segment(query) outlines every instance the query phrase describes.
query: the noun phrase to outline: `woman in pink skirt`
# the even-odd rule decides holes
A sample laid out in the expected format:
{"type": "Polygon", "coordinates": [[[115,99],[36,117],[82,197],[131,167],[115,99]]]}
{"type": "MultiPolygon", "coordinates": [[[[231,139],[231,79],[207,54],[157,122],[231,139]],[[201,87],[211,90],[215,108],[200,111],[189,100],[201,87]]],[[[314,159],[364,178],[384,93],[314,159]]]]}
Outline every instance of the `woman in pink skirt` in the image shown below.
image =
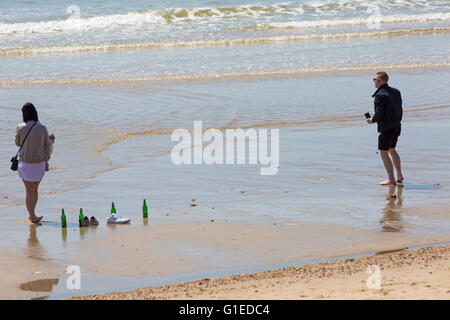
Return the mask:
{"type": "Polygon", "coordinates": [[[19,147],[23,144],[22,148],[19,153],[18,174],[23,181],[26,191],[26,205],[29,215],[29,220],[33,223],[39,223],[43,217],[36,217],[35,210],[38,199],[38,188],[46,170],[46,163],[50,158],[52,147],[52,141],[45,126],[39,123],[37,112],[33,104],[27,103],[22,107],[23,123],[17,124],[15,142],[19,147]]]}

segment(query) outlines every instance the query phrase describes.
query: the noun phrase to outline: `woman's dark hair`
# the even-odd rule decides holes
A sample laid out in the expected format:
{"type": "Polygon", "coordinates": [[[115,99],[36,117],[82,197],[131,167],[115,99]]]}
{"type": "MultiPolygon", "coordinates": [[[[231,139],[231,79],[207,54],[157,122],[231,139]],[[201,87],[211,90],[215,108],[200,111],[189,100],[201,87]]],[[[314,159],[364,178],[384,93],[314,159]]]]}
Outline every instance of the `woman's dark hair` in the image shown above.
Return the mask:
{"type": "Polygon", "coordinates": [[[26,122],[31,120],[38,121],[39,121],[37,112],[33,104],[28,102],[22,108],[23,122],[26,122]]]}

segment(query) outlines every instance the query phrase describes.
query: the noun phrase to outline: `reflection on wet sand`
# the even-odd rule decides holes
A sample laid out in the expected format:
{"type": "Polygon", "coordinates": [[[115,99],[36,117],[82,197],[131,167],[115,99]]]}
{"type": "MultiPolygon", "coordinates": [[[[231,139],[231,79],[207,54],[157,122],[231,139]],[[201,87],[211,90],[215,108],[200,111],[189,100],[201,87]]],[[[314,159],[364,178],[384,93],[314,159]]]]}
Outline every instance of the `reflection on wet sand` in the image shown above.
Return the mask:
{"type": "Polygon", "coordinates": [[[380,222],[381,228],[383,232],[400,232],[404,229],[405,225],[401,214],[402,204],[402,196],[403,186],[397,185],[399,186],[389,186],[389,190],[386,198],[387,202],[385,207],[382,210],[383,216],[380,222]],[[397,187],[397,194],[394,193],[397,187]]]}
{"type": "Polygon", "coordinates": [[[79,227],[79,232],[80,240],[84,240],[86,235],[90,233],[95,233],[97,228],[97,226],[95,225],[91,226],[89,226],[79,227]]]}
{"type": "Polygon", "coordinates": [[[53,286],[58,284],[59,283],[59,279],[55,278],[57,279],[45,279],[37,280],[21,284],[20,289],[25,291],[46,292],[52,292],[53,286]]]}
{"type": "Polygon", "coordinates": [[[37,227],[40,225],[30,224],[29,227],[29,237],[27,240],[27,245],[25,249],[24,250],[26,255],[30,258],[44,260],[48,260],[48,254],[43,246],[41,245],[37,236],[37,227]]]}
{"type": "Polygon", "coordinates": [[[62,232],[61,230],[62,234],[62,238],[63,242],[66,242],[67,240],[67,228],[61,228],[62,232]]]}

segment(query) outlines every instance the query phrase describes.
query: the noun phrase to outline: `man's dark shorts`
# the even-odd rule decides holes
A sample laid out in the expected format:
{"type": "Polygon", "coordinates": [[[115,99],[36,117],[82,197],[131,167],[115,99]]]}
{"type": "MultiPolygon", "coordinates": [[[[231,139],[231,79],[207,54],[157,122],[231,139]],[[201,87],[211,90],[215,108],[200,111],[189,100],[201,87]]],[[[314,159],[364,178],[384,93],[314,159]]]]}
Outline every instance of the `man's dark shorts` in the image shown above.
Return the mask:
{"type": "Polygon", "coordinates": [[[395,148],[399,137],[401,133],[401,127],[399,127],[383,132],[380,133],[378,139],[378,149],[381,150],[388,150],[391,148],[395,148]]]}

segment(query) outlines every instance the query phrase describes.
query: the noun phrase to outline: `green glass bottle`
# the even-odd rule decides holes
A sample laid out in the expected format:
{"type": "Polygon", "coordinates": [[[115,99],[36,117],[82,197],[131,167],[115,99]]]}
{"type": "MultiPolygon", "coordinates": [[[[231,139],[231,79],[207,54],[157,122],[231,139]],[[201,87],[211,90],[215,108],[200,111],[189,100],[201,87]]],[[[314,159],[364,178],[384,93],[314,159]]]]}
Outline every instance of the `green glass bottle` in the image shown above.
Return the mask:
{"type": "Polygon", "coordinates": [[[146,204],[146,200],[144,198],[143,203],[143,218],[148,218],[148,209],[146,204]]]}
{"type": "Polygon", "coordinates": [[[112,214],[116,214],[116,209],[113,201],[112,203],[111,212],[111,216],[112,214]]]}
{"type": "Polygon", "coordinates": [[[79,221],[79,226],[82,227],[84,226],[84,217],[82,208],[80,208],[79,221]]]}
{"type": "Polygon", "coordinates": [[[66,217],[64,210],[65,209],[62,209],[61,220],[61,224],[62,228],[67,228],[66,217]]]}

